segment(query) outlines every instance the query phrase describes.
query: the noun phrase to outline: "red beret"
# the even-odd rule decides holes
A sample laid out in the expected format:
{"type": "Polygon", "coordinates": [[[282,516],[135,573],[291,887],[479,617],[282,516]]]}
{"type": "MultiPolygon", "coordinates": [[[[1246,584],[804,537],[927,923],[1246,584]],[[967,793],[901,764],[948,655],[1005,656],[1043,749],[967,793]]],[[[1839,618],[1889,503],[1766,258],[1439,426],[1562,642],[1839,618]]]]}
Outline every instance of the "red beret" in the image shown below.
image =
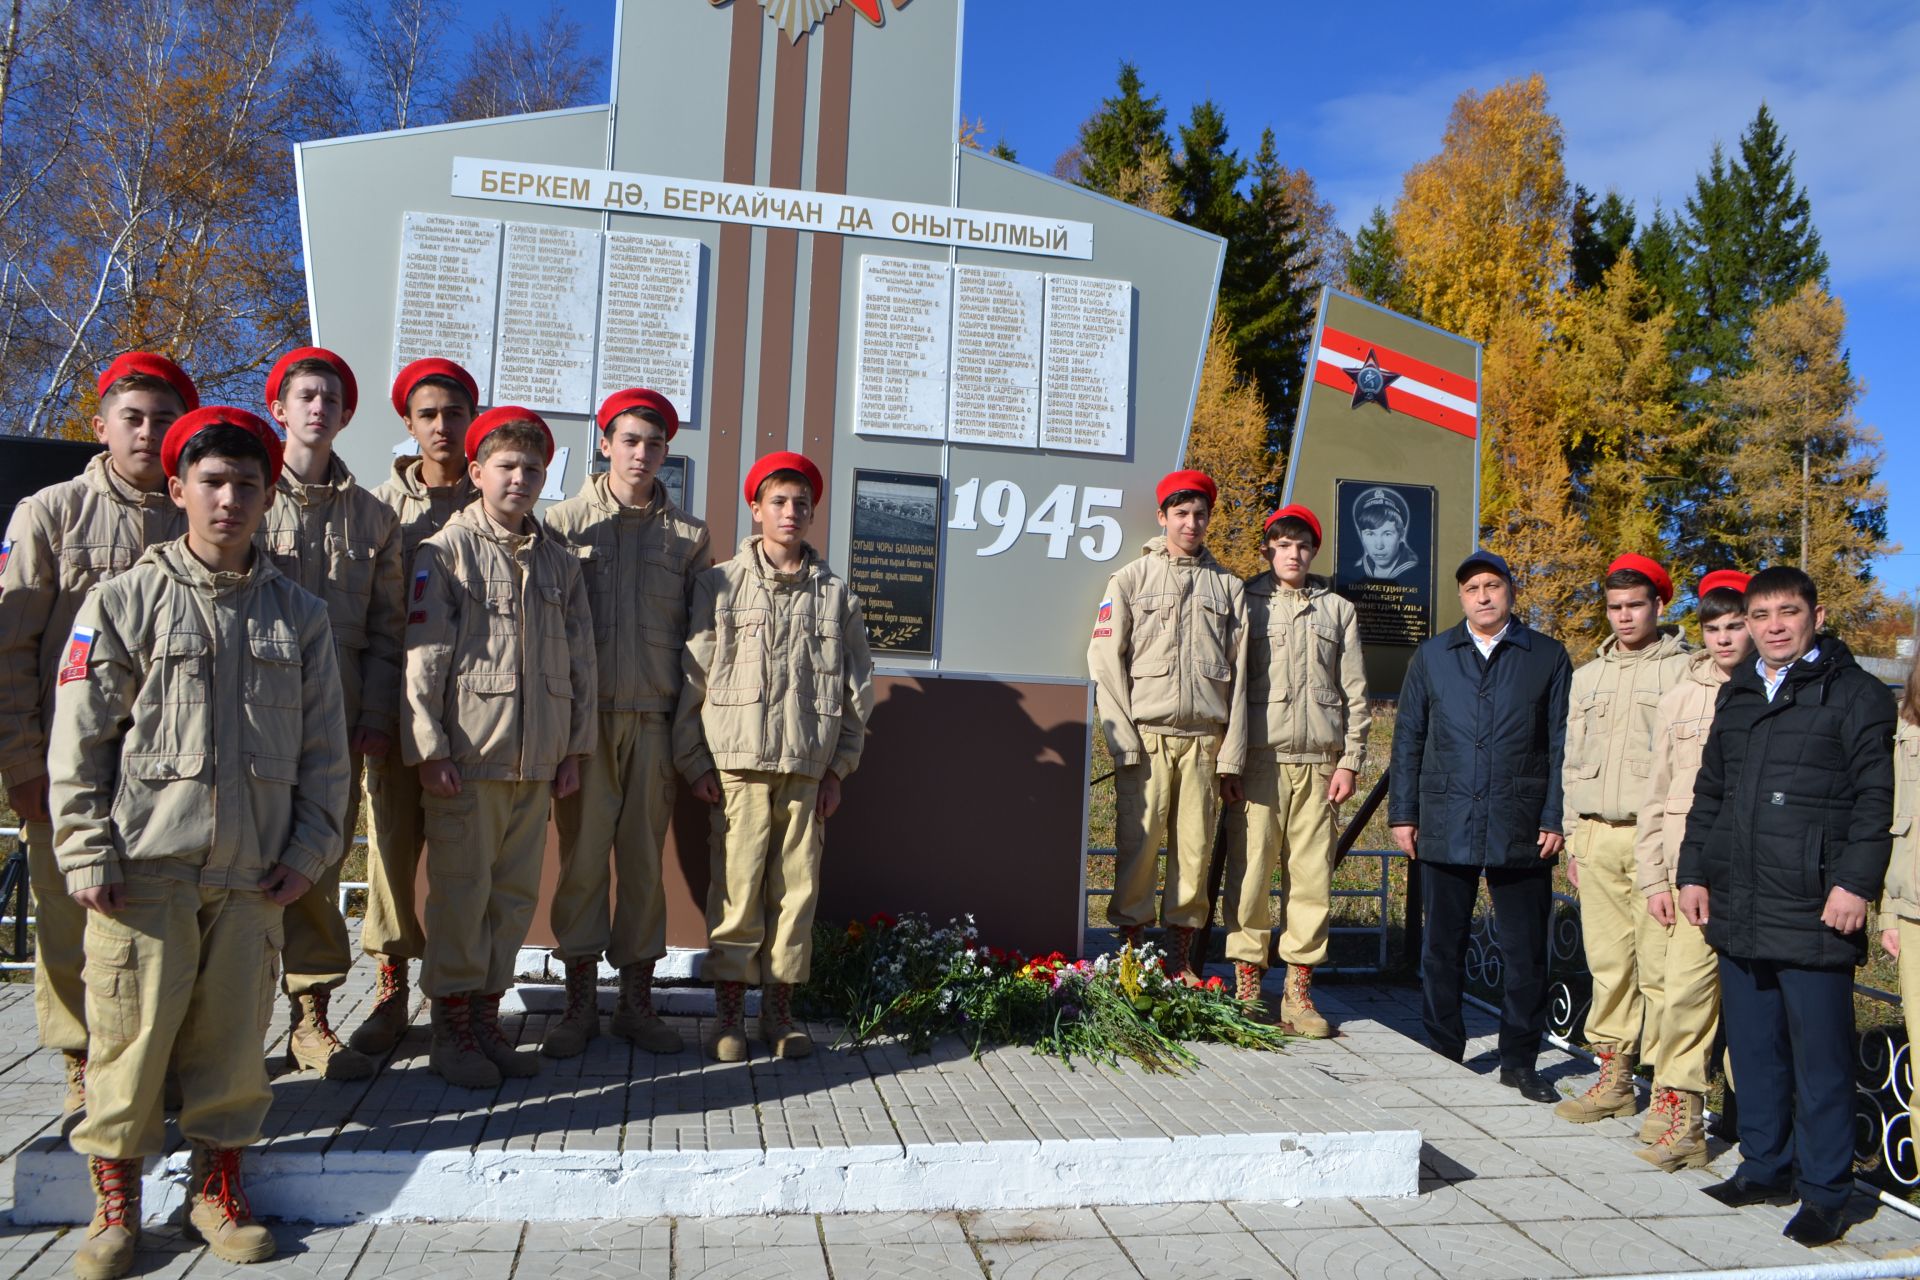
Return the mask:
{"type": "Polygon", "coordinates": [[[673,438],[680,426],[676,409],[665,395],[647,388],[630,388],[610,394],[602,403],[596,416],[599,428],[604,432],[619,415],[639,409],[651,410],[659,416],[665,427],[668,440],[673,438]]]}
{"type": "Polygon", "coordinates": [[[465,454],[469,461],[476,460],[481,443],[487,434],[498,428],[513,422],[530,422],[539,427],[546,440],[545,461],[550,463],[554,453],[554,441],[550,428],[539,415],[530,409],[519,406],[508,405],[493,408],[475,418],[468,428],[465,439],[465,454]]]}
{"type": "Polygon", "coordinates": [[[1639,573],[1650,580],[1662,605],[1671,603],[1674,593],[1671,577],[1665,569],[1652,559],[1635,553],[1627,553],[1617,558],[1607,569],[1607,574],[1625,570],[1639,573]]]}
{"type": "Polygon", "coordinates": [[[1723,569],[1713,571],[1703,576],[1697,587],[1697,595],[1702,598],[1708,593],[1716,589],[1726,588],[1744,594],[1751,579],[1751,575],[1734,570],[1723,569]]]}
{"type": "Polygon", "coordinates": [[[1164,506],[1168,499],[1177,493],[1185,491],[1197,491],[1205,494],[1211,504],[1217,500],[1217,487],[1210,477],[1198,470],[1178,470],[1169,474],[1160,481],[1156,489],[1157,504],[1164,506]]]}
{"type": "Polygon", "coordinates": [[[316,347],[298,347],[287,352],[274,364],[267,377],[264,395],[268,405],[279,399],[282,383],[289,369],[302,360],[319,360],[331,366],[340,379],[344,417],[350,420],[357,407],[357,382],[348,364],[337,354],[327,349],[316,347]]]}
{"type": "Polygon", "coordinates": [[[163,470],[169,478],[177,475],[180,456],[187,442],[201,431],[216,425],[228,425],[237,427],[257,437],[265,447],[269,461],[268,487],[276,485],[282,469],[284,447],[281,437],[264,420],[249,412],[233,406],[216,405],[192,410],[175,420],[163,438],[161,456],[163,470]]]}
{"type": "Polygon", "coordinates": [[[414,361],[403,368],[395,378],[392,386],[391,401],[398,415],[404,419],[407,415],[408,400],[412,392],[421,381],[428,377],[437,375],[451,378],[463,387],[477,407],[479,398],[477,385],[471,374],[453,360],[431,357],[414,361]]]}
{"type": "Polygon", "coordinates": [[[822,475],[816,464],[801,454],[793,452],[776,452],[760,458],[749,471],[744,486],[745,499],[751,504],[755,500],[757,492],[764,480],[777,471],[788,470],[801,474],[810,485],[816,506],[825,490],[822,475]]]}
{"type": "Polygon", "coordinates": [[[1322,526],[1316,515],[1303,504],[1290,504],[1275,511],[1266,520],[1263,526],[1263,532],[1270,530],[1274,523],[1285,518],[1292,518],[1303,522],[1312,530],[1316,543],[1323,541],[1322,526]]]}
{"type": "Polygon", "coordinates": [[[99,395],[104,397],[111,385],[124,377],[139,375],[161,379],[173,388],[183,403],[184,411],[193,411],[199,407],[200,402],[196,384],[178,365],[164,356],[142,351],[132,351],[117,357],[98,378],[97,388],[99,395]]]}

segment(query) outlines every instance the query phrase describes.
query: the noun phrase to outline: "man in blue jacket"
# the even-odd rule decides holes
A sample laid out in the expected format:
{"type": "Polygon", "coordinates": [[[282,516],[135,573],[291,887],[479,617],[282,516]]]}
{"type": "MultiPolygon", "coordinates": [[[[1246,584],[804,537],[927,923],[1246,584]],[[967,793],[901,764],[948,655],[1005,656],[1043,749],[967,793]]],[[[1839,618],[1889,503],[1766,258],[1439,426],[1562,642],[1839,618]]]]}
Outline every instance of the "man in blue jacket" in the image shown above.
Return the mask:
{"type": "Polygon", "coordinates": [[[1455,573],[1466,621],[1424,642],[1415,653],[1401,689],[1392,755],[1389,821],[1398,847],[1420,862],[1425,895],[1424,1022],[1435,1051],[1460,1062],[1467,1046],[1460,999],[1478,880],[1485,874],[1493,904],[1504,973],[1499,1049],[1501,1082],[1534,1102],[1555,1102],[1559,1095],[1534,1071],[1548,1008],[1547,955],[1554,863],[1563,846],[1561,779],[1571,666],[1565,647],[1513,617],[1514,585],[1505,559],[1481,549],[1462,562],[1455,573]]]}
{"type": "Polygon", "coordinates": [[[1747,624],[1759,657],[1723,684],[1696,785],[1678,865],[1679,909],[1718,953],[1723,1015],[1732,1074],[1739,1084],[1740,1164],[1732,1177],[1705,1190],[1727,1205],[1802,1203],[1783,1234],[1810,1248],[1840,1239],[1853,1179],[1853,970],[1867,958],[1866,925],[1890,860],[1894,789],[1895,703],[1887,688],[1859,667],[1842,641],[1821,632],[1826,618],[1813,581],[1798,568],[1778,565],[1755,574],[1747,586],[1747,624]]]}

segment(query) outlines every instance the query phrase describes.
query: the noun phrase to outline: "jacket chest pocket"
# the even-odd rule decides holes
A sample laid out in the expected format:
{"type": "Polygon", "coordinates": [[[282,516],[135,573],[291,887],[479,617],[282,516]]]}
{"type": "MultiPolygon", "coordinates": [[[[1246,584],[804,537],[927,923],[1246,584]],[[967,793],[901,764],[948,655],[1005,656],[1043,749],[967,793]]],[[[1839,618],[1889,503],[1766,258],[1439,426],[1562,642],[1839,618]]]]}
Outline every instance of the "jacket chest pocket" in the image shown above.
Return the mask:
{"type": "Polygon", "coordinates": [[[369,541],[330,533],[328,539],[329,590],[334,594],[364,604],[371,596],[377,548],[369,541]]]}
{"type": "Polygon", "coordinates": [[[1896,743],[1896,754],[1899,780],[1907,782],[1920,782],[1920,737],[1908,738],[1903,737],[1896,743]]]}
{"type": "Polygon", "coordinates": [[[1674,745],[1676,772],[1683,773],[1697,772],[1702,762],[1707,732],[1706,722],[1695,720],[1677,723],[1674,728],[1674,745]]]}
{"type": "Polygon", "coordinates": [[[272,757],[297,757],[303,737],[302,711],[303,697],[301,653],[297,637],[290,629],[280,626],[268,626],[248,631],[247,667],[243,684],[245,695],[244,719],[248,727],[247,750],[272,757]]]}
{"type": "Polygon", "coordinates": [[[1130,643],[1133,675],[1165,674],[1176,642],[1175,634],[1180,597],[1173,593],[1155,593],[1135,596],[1129,604],[1134,619],[1130,643]],[[1152,669],[1143,670],[1143,665],[1152,669]]]}
{"type": "Polygon", "coordinates": [[[1641,777],[1647,776],[1651,773],[1653,736],[1657,725],[1659,704],[1662,696],[1658,691],[1642,691],[1635,692],[1631,710],[1633,718],[1625,753],[1625,759],[1628,772],[1641,777]]]}
{"type": "Polygon", "coordinates": [[[561,587],[541,586],[536,593],[534,606],[539,616],[540,632],[548,638],[564,642],[567,638],[565,592],[561,587]]]}
{"type": "Polygon", "coordinates": [[[809,621],[806,648],[810,664],[815,673],[835,683],[841,671],[843,650],[841,627],[837,618],[817,615],[809,621]]]}
{"type": "Polygon", "coordinates": [[[647,548],[641,556],[641,587],[644,594],[662,599],[684,601],[686,597],[685,557],[665,548],[647,548]]]}
{"type": "Polygon", "coordinates": [[[750,608],[722,608],[715,613],[718,664],[758,666],[764,662],[768,643],[769,616],[766,610],[750,608]]]}
{"type": "Polygon", "coordinates": [[[1231,603],[1225,595],[1202,591],[1196,597],[1194,615],[1202,639],[1211,653],[1223,656],[1230,654],[1235,645],[1234,622],[1231,603]]]}
{"type": "Polygon", "coordinates": [[[519,630],[520,607],[517,599],[516,584],[507,579],[489,579],[468,585],[475,615],[484,619],[484,630],[491,635],[516,636],[519,630]]]}
{"type": "Polygon", "coordinates": [[[122,572],[132,564],[136,554],[132,548],[107,544],[103,545],[68,545],[62,549],[59,559],[60,589],[65,593],[79,595],[122,572]]]}
{"type": "Polygon", "coordinates": [[[171,631],[159,636],[153,648],[153,665],[157,674],[161,700],[165,707],[202,706],[207,702],[207,685],[210,675],[209,657],[211,644],[204,635],[195,631],[171,631]]]}

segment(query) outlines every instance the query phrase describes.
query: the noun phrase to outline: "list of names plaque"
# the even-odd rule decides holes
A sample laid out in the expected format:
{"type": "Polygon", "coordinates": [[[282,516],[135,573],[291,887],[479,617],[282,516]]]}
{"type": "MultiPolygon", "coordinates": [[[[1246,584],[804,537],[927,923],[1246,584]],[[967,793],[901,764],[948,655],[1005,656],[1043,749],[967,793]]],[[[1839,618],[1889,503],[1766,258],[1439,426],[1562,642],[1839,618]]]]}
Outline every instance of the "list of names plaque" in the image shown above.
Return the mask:
{"type": "Polygon", "coordinates": [[[490,403],[495,337],[495,300],[500,271],[502,224],[498,221],[433,213],[409,212],[403,215],[394,331],[393,373],[418,359],[434,356],[456,360],[476,378],[482,403],[490,403]]]}
{"type": "Polygon", "coordinates": [[[493,403],[519,404],[541,411],[591,413],[600,273],[600,232],[590,229],[515,223],[506,226],[499,295],[499,313],[493,403]]]}
{"type": "Polygon", "coordinates": [[[940,440],[946,436],[948,398],[948,352],[951,329],[951,286],[945,263],[864,255],[861,264],[855,411],[855,431],[867,435],[940,440]]]}
{"type": "Polygon", "coordinates": [[[1032,448],[1038,443],[1044,276],[1038,272],[956,265],[953,283],[953,331],[948,438],[957,442],[1032,448]]]}
{"type": "Polygon", "coordinates": [[[654,388],[670,399],[684,424],[692,420],[700,292],[701,241],[611,232],[605,234],[605,257],[599,337],[599,367],[595,403],[618,390],[635,386],[654,388]]]}
{"type": "Polygon", "coordinates": [[[1128,281],[1048,274],[1045,287],[1044,350],[1040,405],[1040,446],[1048,449],[1124,456],[1127,450],[1130,388],[1132,289],[1128,281]]]}

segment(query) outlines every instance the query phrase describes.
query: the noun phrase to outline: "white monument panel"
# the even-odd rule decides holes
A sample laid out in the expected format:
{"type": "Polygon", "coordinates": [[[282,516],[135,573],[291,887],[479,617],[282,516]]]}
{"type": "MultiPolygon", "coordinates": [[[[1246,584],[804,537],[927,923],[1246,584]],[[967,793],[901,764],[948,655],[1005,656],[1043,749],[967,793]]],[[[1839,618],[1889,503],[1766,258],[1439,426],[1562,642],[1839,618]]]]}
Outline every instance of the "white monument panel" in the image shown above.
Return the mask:
{"type": "Polygon", "coordinates": [[[948,439],[957,442],[1031,448],[1037,444],[1040,396],[1044,275],[1036,272],[963,265],[954,267],[952,363],[948,439]]]}
{"type": "Polygon", "coordinates": [[[693,420],[693,396],[701,287],[700,274],[702,244],[699,240],[606,232],[599,337],[599,357],[595,405],[617,390],[639,386],[662,392],[674,404],[683,424],[693,420]]]}
{"type": "Polygon", "coordinates": [[[404,212],[402,218],[399,280],[396,289],[392,374],[419,358],[440,357],[456,361],[474,375],[482,404],[491,403],[497,289],[500,271],[502,222],[435,213],[404,212]]]}
{"type": "Polygon", "coordinates": [[[946,436],[948,356],[951,333],[951,283],[945,263],[867,255],[861,261],[854,429],[860,434],[939,440],[946,436]]]}
{"type": "Polygon", "coordinates": [[[542,411],[591,414],[596,323],[600,283],[600,234],[597,230],[510,222],[506,227],[499,294],[499,313],[493,403],[516,404],[542,411]]]}
{"type": "Polygon", "coordinates": [[[1041,448],[1122,456],[1127,453],[1132,335],[1132,284],[1127,281],[1050,274],[1046,277],[1040,439],[1041,448]]]}

